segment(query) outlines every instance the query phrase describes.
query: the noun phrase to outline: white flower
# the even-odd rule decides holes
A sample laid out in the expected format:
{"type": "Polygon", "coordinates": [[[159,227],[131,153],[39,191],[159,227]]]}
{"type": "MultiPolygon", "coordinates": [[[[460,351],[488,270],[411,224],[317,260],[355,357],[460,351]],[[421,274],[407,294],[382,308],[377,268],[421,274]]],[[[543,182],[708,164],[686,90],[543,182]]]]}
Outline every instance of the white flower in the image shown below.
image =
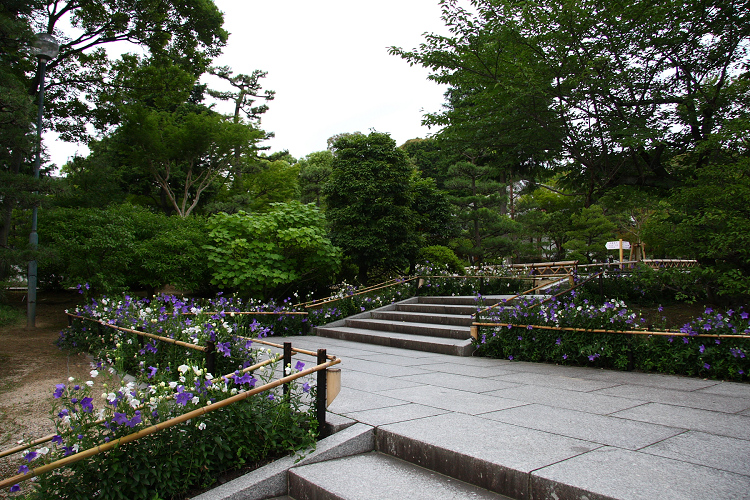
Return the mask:
{"type": "Polygon", "coordinates": [[[117,397],[117,395],[113,392],[110,393],[106,395],[106,397],[109,402],[113,402],[117,397]]]}
{"type": "Polygon", "coordinates": [[[140,401],[134,398],[129,402],[130,406],[134,409],[138,408],[141,404],[140,401]]]}
{"type": "Polygon", "coordinates": [[[189,370],[189,366],[183,364],[183,365],[178,366],[178,371],[183,374],[189,370]]]}
{"type": "Polygon", "coordinates": [[[93,370],[91,370],[90,374],[91,378],[96,378],[98,376],[99,372],[95,369],[93,370]]]}
{"type": "Polygon", "coordinates": [[[45,455],[50,451],[48,447],[42,447],[37,450],[37,454],[38,453],[41,455],[45,455]]]}
{"type": "Polygon", "coordinates": [[[205,378],[208,380],[212,380],[214,378],[211,373],[207,372],[206,371],[205,378]]]}
{"type": "Polygon", "coordinates": [[[169,384],[169,387],[172,389],[176,388],[177,384],[177,382],[173,381],[172,380],[169,384]]]}
{"type": "Polygon", "coordinates": [[[184,376],[180,376],[179,379],[180,382],[184,383],[186,382],[186,378],[184,376]]]}
{"type": "Polygon", "coordinates": [[[79,445],[78,444],[74,444],[72,448],[73,448],[74,453],[78,453],[79,449],[79,445]]]}
{"type": "Polygon", "coordinates": [[[204,430],[206,428],[206,424],[203,422],[202,422],[198,425],[198,429],[200,430],[204,430]]]}
{"type": "Polygon", "coordinates": [[[198,369],[200,368],[194,366],[193,369],[194,372],[196,376],[198,376],[202,375],[202,369],[198,369]]]}
{"type": "Polygon", "coordinates": [[[94,383],[93,381],[87,381],[86,384],[89,387],[93,387],[94,383]]]}
{"type": "Polygon", "coordinates": [[[291,369],[290,367],[286,367],[284,371],[285,371],[285,375],[290,375],[291,373],[291,369]]]}
{"type": "Polygon", "coordinates": [[[69,377],[68,380],[69,382],[73,382],[75,380],[74,377],[69,377]]]}
{"type": "Polygon", "coordinates": [[[192,398],[191,402],[194,404],[198,404],[199,400],[200,399],[196,396],[192,398]]]}

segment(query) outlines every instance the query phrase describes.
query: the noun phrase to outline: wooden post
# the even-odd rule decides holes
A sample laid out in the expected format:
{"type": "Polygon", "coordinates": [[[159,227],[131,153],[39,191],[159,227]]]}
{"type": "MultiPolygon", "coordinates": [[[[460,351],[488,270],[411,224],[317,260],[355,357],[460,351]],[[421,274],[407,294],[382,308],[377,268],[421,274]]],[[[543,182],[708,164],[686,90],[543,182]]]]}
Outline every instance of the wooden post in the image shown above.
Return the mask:
{"type": "MultiPolygon", "coordinates": [[[[289,375],[287,372],[288,367],[291,367],[292,350],[292,346],[291,342],[283,342],[283,358],[282,377],[289,375]]],[[[289,384],[285,383],[283,386],[283,394],[285,397],[288,396],[289,390],[289,384]]]]}
{"type": "Polygon", "coordinates": [[[471,337],[475,340],[478,341],[478,326],[471,326],[470,329],[470,333],[471,337]]]}
{"type": "Polygon", "coordinates": [[[205,352],[206,360],[206,370],[213,375],[215,375],[215,343],[212,341],[208,341],[206,346],[207,348],[205,352]]]}
{"type": "MultiPolygon", "coordinates": [[[[317,375],[316,404],[316,417],[318,422],[319,438],[327,437],[328,431],[326,420],[327,381],[327,370],[318,370],[317,375]]],[[[317,349],[317,364],[319,365],[327,362],[327,358],[326,349],[317,349]]]]}
{"type": "Polygon", "coordinates": [[[619,241],[619,259],[620,263],[619,266],[622,271],[623,268],[623,262],[624,258],[623,249],[623,241],[621,238],[619,241]]]}

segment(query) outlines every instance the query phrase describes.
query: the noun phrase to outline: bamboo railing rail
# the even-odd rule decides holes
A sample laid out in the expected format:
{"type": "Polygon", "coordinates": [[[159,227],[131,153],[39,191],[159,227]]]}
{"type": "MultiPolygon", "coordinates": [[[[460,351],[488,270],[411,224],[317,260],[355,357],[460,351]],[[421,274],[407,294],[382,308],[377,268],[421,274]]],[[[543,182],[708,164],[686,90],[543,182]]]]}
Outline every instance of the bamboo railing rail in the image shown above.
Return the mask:
{"type": "MultiPolygon", "coordinates": [[[[369,291],[373,291],[375,289],[379,289],[384,286],[388,285],[392,285],[402,283],[401,278],[394,278],[378,284],[372,285],[368,287],[358,290],[358,293],[365,293],[369,291]]],[[[354,294],[350,294],[343,297],[330,296],[321,299],[317,299],[297,304],[297,306],[306,306],[310,304],[313,304],[324,301],[329,301],[330,299],[334,299],[338,300],[352,295],[354,294]]]]}
{"type": "MultiPolygon", "coordinates": [[[[515,295],[505,300],[506,303],[517,298],[528,294],[532,292],[540,289],[563,281],[571,277],[570,273],[561,279],[550,283],[543,284],[515,295]]],[[[499,303],[493,305],[481,310],[476,313],[475,317],[486,312],[491,310],[501,304],[499,303]]]]}
{"type": "Polygon", "coordinates": [[[132,329],[125,328],[114,325],[108,324],[99,320],[66,312],[66,316],[90,321],[95,322],[104,326],[118,330],[143,336],[159,340],[165,342],[205,352],[209,349],[204,346],[199,346],[181,341],[176,340],[169,338],[132,329]]]}
{"type": "MultiPolygon", "coordinates": [[[[298,311],[201,311],[202,314],[219,314],[223,312],[227,315],[295,315],[307,315],[310,313],[298,311]]],[[[199,313],[190,312],[186,312],[181,315],[196,315],[199,313]]]]}
{"type": "Polygon", "coordinates": [[[43,466],[30,469],[27,473],[14,476],[0,481],[0,489],[32,478],[39,475],[90,457],[128,443],[191,419],[196,418],[225,407],[231,404],[290,382],[299,378],[328,368],[342,361],[337,358],[290,375],[264,385],[238,394],[221,401],[200,408],[166,421],[153,425],[135,433],[127,435],[109,442],[69,456],[43,466]]]}
{"type": "MultiPolygon", "coordinates": [[[[253,342],[257,342],[262,344],[283,349],[283,345],[270,342],[259,339],[247,337],[239,336],[235,336],[245,340],[249,340],[253,342]]],[[[296,348],[292,347],[292,351],[313,356],[317,356],[317,352],[296,348]]],[[[327,359],[331,360],[336,359],[336,356],[331,355],[327,355],[327,359]]]]}
{"type": "Polygon", "coordinates": [[[750,339],[750,334],[696,334],[692,335],[687,333],[667,331],[631,330],[617,330],[595,329],[590,329],[570,327],[562,327],[546,325],[535,325],[507,323],[480,323],[474,322],[471,326],[488,326],[513,327],[551,330],[581,332],[596,333],[613,333],[633,335],[643,335],[666,336],[698,338],[704,337],[711,338],[750,339]]]}
{"type": "Polygon", "coordinates": [[[323,302],[316,302],[310,303],[304,307],[307,308],[313,308],[341,300],[346,298],[355,296],[374,291],[383,289],[402,284],[407,283],[414,280],[419,278],[419,276],[414,277],[388,284],[384,284],[375,288],[372,288],[360,291],[340,297],[333,298],[330,300],[326,300],[323,302]]]}
{"type": "MultiPolygon", "coordinates": [[[[36,445],[51,441],[57,434],[51,434],[28,443],[0,452],[0,458],[14,454],[23,451],[36,445]]],[[[278,356],[256,364],[241,370],[240,373],[245,373],[249,371],[253,371],[259,368],[278,361],[282,359],[283,356],[279,355],[278,356]]],[[[217,379],[232,378],[236,375],[233,371],[232,373],[217,377],[217,379]]],[[[95,421],[92,425],[103,423],[107,419],[100,419],[95,421]]],[[[141,409],[144,407],[141,406],[135,409],[141,409]]]]}
{"type": "Polygon", "coordinates": [[[529,306],[530,309],[534,307],[539,306],[556,298],[560,296],[568,293],[574,290],[580,286],[603,274],[606,271],[601,271],[587,278],[583,281],[574,285],[569,289],[554,295],[543,300],[535,303],[529,306]]]}

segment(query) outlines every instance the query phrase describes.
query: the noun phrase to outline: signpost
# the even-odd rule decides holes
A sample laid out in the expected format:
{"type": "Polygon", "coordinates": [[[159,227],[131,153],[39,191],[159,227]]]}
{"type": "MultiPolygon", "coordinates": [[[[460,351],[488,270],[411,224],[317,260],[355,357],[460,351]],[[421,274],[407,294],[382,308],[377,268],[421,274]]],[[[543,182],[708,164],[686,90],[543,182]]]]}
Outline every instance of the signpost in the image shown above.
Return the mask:
{"type": "Polygon", "coordinates": [[[624,241],[621,239],[618,241],[611,241],[606,243],[606,250],[615,250],[619,248],[619,253],[620,269],[624,268],[623,267],[623,250],[630,249],[631,247],[630,242],[624,241]]]}

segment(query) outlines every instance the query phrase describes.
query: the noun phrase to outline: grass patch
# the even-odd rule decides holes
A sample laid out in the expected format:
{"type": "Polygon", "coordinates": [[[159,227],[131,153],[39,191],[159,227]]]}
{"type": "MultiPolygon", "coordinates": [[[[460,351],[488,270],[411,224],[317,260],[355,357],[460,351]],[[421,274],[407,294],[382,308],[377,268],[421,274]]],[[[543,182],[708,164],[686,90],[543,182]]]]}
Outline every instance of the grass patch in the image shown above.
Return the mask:
{"type": "Polygon", "coordinates": [[[17,325],[21,323],[25,320],[25,312],[22,310],[12,306],[5,304],[0,304],[0,327],[13,326],[17,325]]]}

